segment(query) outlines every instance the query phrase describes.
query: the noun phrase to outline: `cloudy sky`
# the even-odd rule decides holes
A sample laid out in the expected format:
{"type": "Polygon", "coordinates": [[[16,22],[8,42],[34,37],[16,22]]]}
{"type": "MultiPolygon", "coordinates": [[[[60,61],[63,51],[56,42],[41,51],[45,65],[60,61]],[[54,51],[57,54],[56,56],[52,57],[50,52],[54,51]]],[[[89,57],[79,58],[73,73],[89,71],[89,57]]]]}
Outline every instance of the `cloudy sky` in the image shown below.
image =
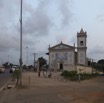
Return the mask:
{"type": "MultiPolygon", "coordinates": [[[[87,39],[87,48],[88,46],[87,53],[88,58],[92,58],[96,61],[100,59],[104,58],[104,45],[103,47],[104,41],[104,0],[23,0],[23,61],[24,65],[26,63],[27,53],[27,48],[25,47],[28,47],[28,64],[33,64],[33,53],[36,53],[36,58],[41,57],[41,56],[46,58],[48,57],[44,54],[49,51],[48,50],[49,44],[51,45],[49,46],[53,46],[60,43],[62,41],[66,44],[72,45],[77,42],[77,37],[76,39],[77,32],[79,32],[81,28],[83,28],[85,32],[86,30],[88,36],[87,39]]],[[[19,21],[20,17],[20,0],[0,0],[0,64],[8,61],[14,63],[18,64],[20,56],[20,25],[19,21]]]]}

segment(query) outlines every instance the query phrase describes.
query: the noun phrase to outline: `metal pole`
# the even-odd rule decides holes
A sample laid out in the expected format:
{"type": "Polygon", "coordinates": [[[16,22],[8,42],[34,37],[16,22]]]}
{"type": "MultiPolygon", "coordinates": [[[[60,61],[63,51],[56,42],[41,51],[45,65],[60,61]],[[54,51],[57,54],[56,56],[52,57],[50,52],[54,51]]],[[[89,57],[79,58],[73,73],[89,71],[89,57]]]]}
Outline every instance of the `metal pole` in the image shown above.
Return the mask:
{"type": "Polygon", "coordinates": [[[28,67],[28,47],[26,47],[27,51],[27,62],[26,63],[28,67]]]}
{"type": "Polygon", "coordinates": [[[8,64],[9,62],[9,54],[8,56],[8,64]]]}
{"type": "Polygon", "coordinates": [[[93,58],[92,61],[91,65],[92,63],[92,75],[93,73],[93,58]]]}
{"type": "Polygon", "coordinates": [[[22,85],[22,0],[21,0],[20,4],[21,2],[20,7],[20,85],[22,85]]]}
{"type": "Polygon", "coordinates": [[[35,61],[36,53],[32,53],[34,54],[34,70],[35,68],[35,61]]]}

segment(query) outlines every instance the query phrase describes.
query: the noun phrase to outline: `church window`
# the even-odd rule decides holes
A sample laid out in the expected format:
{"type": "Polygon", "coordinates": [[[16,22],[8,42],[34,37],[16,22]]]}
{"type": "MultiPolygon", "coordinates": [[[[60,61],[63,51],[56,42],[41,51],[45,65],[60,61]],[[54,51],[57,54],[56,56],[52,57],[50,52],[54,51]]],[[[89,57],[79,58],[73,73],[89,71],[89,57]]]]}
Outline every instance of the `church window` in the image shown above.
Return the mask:
{"type": "Polygon", "coordinates": [[[80,45],[83,45],[83,41],[80,41],[80,45]]]}

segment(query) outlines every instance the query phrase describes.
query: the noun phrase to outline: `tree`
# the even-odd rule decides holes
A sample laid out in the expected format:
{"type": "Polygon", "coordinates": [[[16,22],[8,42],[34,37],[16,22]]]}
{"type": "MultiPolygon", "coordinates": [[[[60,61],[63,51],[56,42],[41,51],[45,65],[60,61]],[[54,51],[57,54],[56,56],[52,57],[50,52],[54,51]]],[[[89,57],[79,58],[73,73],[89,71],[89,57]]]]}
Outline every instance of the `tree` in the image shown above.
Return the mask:
{"type": "Polygon", "coordinates": [[[13,65],[12,63],[9,64],[11,68],[13,65]]]}
{"type": "Polygon", "coordinates": [[[104,59],[102,59],[98,61],[98,64],[100,64],[104,65],[104,59]]]}
{"type": "Polygon", "coordinates": [[[47,64],[47,60],[42,57],[40,57],[39,59],[38,57],[39,63],[39,67],[40,69],[43,65],[47,64]]]}
{"type": "Polygon", "coordinates": [[[27,67],[26,65],[25,65],[23,65],[23,69],[25,69],[26,71],[27,67]]]}
{"type": "Polygon", "coordinates": [[[6,68],[10,68],[14,65],[12,63],[6,62],[2,65],[6,68]]]}
{"type": "Polygon", "coordinates": [[[104,74],[104,59],[102,59],[98,61],[99,69],[103,71],[104,74]]]}
{"type": "Polygon", "coordinates": [[[91,61],[88,61],[88,66],[91,66],[91,61]]]}
{"type": "Polygon", "coordinates": [[[2,65],[6,68],[10,67],[9,66],[9,64],[10,63],[6,62],[2,65]]]}

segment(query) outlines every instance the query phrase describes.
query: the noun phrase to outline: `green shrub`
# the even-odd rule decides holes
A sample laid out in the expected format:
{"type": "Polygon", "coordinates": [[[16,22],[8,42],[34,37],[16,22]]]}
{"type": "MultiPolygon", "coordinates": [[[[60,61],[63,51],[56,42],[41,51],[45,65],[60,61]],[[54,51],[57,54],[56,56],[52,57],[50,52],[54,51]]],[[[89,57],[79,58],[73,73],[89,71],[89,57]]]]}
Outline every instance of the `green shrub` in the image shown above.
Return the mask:
{"type": "Polygon", "coordinates": [[[96,77],[100,74],[99,73],[96,73],[92,74],[92,77],[96,77]]]}
{"type": "Polygon", "coordinates": [[[77,81],[78,80],[78,76],[76,75],[73,76],[69,78],[71,79],[69,80],[73,81],[77,81]]]}
{"type": "MultiPolygon", "coordinates": [[[[78,76],[77,71],[69,71],[65,70],[61,73],[61,77],[62,76],[66,79],[71,79],[69,80],[74,81],[78,80],[78,76]]],[[[81,72],[80,76],[80,80],[84,80],[93,78],[98,76],[100,74],[96,73],[92,74],[84,73],[82,74],[81,72]]]]}
{"type": "Polygon", "coordinates": [[[19,77],[20,73],[20,69],[18,69],[14,70],[14,72],[12,73],[12,77],[16,79],[17,78],[19,77]]]}
{"type": "Polygon", "coordinates": [[[62,76],[65,78],[69,78],[70,77],[69,73],[70,72],[65,70],[61,73],[61,77],[62,76]]]}
{"type": "Polygon", "coordinates": [[[62,76],[65,78],[67,78],[75,76],[77,73],[76,71],[69,71],[65,70],[61,73],[61,77],[62,76]]]}
{"type": "Polygon", "coordinates": [[[72,77],[76,75],[77,75],[77,71],[69,71],[70,78],[71,77],[72,77]]]}
{"type": "Polygon", "coordinates": [[[86,73],[82,73],[84,74],[81,74],[81,80],[84,80],[93,78],[98,76],[98,73],[90,74],[86,73]]]}

